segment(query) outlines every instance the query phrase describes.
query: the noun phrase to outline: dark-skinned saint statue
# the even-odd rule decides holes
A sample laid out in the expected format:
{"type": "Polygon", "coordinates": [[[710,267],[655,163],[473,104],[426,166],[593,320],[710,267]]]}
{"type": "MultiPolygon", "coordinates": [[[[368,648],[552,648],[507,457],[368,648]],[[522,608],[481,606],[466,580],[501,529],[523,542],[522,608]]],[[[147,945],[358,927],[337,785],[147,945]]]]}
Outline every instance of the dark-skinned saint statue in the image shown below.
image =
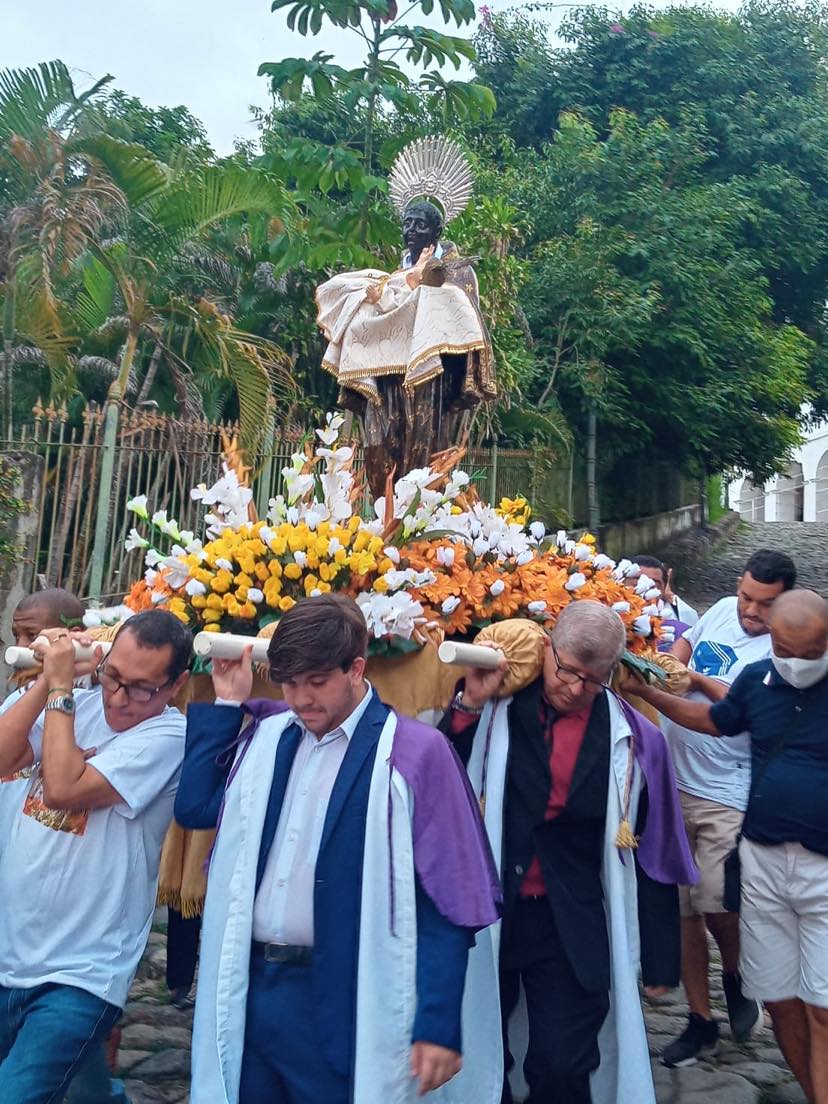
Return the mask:
{"type": "Polygon", "coordinates": [[[338,275],[317,288],[318,321],[329,343],[322,363],[340,382],[340,406],[357,414],[361,423],[366,480],[375,499],[384,494],[388,475],[395,470],[398,478],[413,469],[427,466],[432,456],[461,442],[474,408],[497,397],[491,343],[480,309],[477,279],[471,261],[461,257],[454,243],[442,237],[445,225],[465,208],[474,185],[469,166],[455,143],[432,137],[408,145],[395,162],[390,177],[390,196],[401,216],[405,248],[399,268],[391,274],[371,268],[338,275]]]}

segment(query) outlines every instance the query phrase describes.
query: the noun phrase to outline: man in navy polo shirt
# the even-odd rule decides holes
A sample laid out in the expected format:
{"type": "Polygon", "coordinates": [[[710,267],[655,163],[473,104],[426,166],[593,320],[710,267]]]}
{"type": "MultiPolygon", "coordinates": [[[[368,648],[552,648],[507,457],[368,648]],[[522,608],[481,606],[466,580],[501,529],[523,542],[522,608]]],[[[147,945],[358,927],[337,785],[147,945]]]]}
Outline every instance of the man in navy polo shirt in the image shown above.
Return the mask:
{"type": "Polygon", "coordinates": [[[767,1005],[779,1045],[811,1104],[828,1104],[828,798],[828,602],[812,591],[798,590],[779,595],[769,617],[772,644],[771,659],[752,663],[738,676],[726,697],[712,705],[677,698],[648,686],[641,695],[678,724],[715,736],[729,736],[748,730],[751,736],[752,782],[740,848],[742,866],[741,973],[746,993],[767,1005]]]}

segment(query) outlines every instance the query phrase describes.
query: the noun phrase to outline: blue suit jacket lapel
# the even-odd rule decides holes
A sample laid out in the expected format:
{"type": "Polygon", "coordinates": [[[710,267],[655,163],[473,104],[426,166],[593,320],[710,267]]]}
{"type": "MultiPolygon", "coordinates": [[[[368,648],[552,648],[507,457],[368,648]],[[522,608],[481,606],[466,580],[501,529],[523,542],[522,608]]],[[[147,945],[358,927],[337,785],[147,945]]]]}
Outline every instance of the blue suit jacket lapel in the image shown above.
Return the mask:
{"type": "Polygon", "coordinates": [[[258,891],[263,876],[268,854],[274,839],[283,804],[291,769],[301,738],[301,730],[298,724],[294,722],[283,732],[277,747],[273,778],[262,833],[258,859],[256,887],[258,891]]]}
{"type": "Polygon", "coordinates": [[[372,698],[351,739],[333,788],[328,806],[320,847],[320,853],[324,849],[341,814],[350,792],[367,758],[376,748],[381,732],[389,713],[388,709],[374,692],[372,698]]]}

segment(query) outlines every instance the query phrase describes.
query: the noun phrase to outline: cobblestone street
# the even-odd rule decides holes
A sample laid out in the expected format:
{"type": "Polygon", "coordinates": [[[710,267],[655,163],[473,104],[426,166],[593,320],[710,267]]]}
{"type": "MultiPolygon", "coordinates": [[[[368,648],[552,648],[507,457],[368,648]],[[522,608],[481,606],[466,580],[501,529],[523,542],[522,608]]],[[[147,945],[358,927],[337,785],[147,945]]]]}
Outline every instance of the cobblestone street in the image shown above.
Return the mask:
{"type": "MultiPolygon", "coordinates": [[[[119,1064],[132,1104],[181,1104],[187,1100],[192,1011],[180,1011],[170,1005],[164,981],[165,935],[158,929],[153,934],[124,1015],[119,1064]]],[[[712,980],[718,1015],[723,1022],[723,1039],[715,1060],[680,1070],[668,1070],[655,1061],[654,1067],[658,1104],[805,1104],[805,1098],[793,1080],[767,1026],[755,1032],[749,1046],[737,1047],[730,1040],[717,971],[712,980]]],[[[684,1029],[686,1010],[681,991],[648,1005],[646,1012],[652,1055],[657,1055],[669,1041],[684,1029]]]]}
{"type": "Polygon", "coordinates": [[[797,566],[800,586],[814,589],[828,598],[828,525],[812,523],[795,523],[770,522],[758,524],[742,523],[726,544],[687,570],[676,582],[679,593],[689,602],[703,611],[720,598],[734,593],[736,581],[751,553],[760,548],[772,548],[787,552],[794,560],[797,566]]]}

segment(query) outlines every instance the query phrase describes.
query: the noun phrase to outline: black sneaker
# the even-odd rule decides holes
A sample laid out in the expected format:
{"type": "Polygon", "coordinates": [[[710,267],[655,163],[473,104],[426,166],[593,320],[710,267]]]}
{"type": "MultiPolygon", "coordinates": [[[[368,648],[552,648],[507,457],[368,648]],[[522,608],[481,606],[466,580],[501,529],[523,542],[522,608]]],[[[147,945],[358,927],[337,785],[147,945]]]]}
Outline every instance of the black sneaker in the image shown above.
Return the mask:
{"type": "Polygon", "coordinates": [[[705,1019],[701,1016],[691,1012],[688,1018],[688,1024],[681,1036],[664,1049],[660,1059],[664,1065],[671,1068],[688,1066],[696,1063],[700,1056],[712,1056],[718,1047],[719,1027],[715,1021],[705,1019]]]}
{"type": "Polygon", "coordinates": [[[723,973],[722,978],[724,992],[732,1034],[735,1042],[741,1044],[746,1042],[749,1038],[760,1017],[760,1008],[757,1002],[744,996],[741,986],[741,979],[738,973],[730,974],[723,973]]]}

